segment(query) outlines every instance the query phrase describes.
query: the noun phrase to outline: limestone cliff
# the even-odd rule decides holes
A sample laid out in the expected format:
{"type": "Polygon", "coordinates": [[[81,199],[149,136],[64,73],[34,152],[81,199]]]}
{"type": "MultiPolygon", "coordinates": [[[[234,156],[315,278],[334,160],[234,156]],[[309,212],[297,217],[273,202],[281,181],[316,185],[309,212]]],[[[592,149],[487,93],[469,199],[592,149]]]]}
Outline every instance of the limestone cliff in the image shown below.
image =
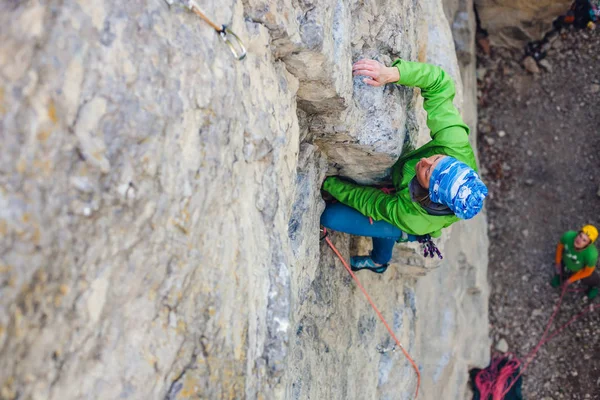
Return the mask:
{"type": "MultiPolygon", "coordinates": [[[[428,140],[418,91],[402,87],[371,88],[351,76],[350,63],[361,57],[374,57],[386,63],[397,57],[442,65],[457,80],[457,102],[471,128],[476,125],[472,5],[468,0],[444,4],[439,0],[230,0],[201,2],[202,9],[219,23],[227,23],[247,45],[248,57],[237,63],[214,31],[191,12],[157,0],[145,2],[106,0],[33,0],[0,2],[0,138],[2,145],[0,176],[0,399],[191,399],[195,398],[412,399],[416,383],[414,373],[400,353],[376,351],[391,346],[390,338],[333,254],[319,243],[320,185],[326,173],[340,173],[368,183],[380,180],[402,150],[428,140]]],[[[422,399],[464,399],[468,367],[487,363],[487,239],[484,215],[444,232],[444,263],[425,261],[414,246],[398,247],[394,265],[383,276],[361,273],[361,279],[423,371],[422,399]]],[[[348,257],[351,239],[336,233],[336,243],[348,257]]]]}

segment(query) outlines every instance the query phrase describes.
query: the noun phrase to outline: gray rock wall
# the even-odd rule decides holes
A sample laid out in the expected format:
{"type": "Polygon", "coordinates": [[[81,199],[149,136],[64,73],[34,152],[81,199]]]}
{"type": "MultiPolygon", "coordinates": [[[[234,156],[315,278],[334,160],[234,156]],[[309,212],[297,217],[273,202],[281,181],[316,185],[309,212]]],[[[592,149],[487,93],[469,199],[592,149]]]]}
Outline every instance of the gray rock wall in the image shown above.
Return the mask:
{"type": "MultiPolygon", "coordinates": [[[[457,60],[453,43],[472,43],[471,21],[452,31],[441,1],[274,1],[258,0],[203,2],[202,9],[216,21],[229,24],[248,46],[248,58],[236,63],[215,32],[190,12],[159,0],[148,2],[28,0],[0,3],[0,139],[3,145],[0,172],[0,399],[160,398],[169,399],[216,398],[411,398],[416,382],[413,370],[399,352],[378,352],[391,346],[391,339],[331,251],[319,242],[320,185],[326,173],[341,173],[365,182],[379,181],[404,148],[428,140],[418,91],[403,87],[371,88],[351,76],[351,62],[361,57],[376,57],[387,63],[397,56],[444,65],[459,82],[471,73],[457,60]]],[[[483,217],[445,233],[447,259],[441,266],[424,261],[414,247],[398,248],[394,266],[384,276],[361,275],[363,282],[425,374],[421,398],[436,398],[440,387],[462,396],[468,366],[485,364],[488,349],[485,221],[483,217]]],[[[458,84],[457,102],[469,114],[470,91],[458,84]]],[[[345,234],[333,238],[347,258],[352,243],[345,234]]],[[[473,55],[471,44],[465,44],[464,53],[473,55]]]]}

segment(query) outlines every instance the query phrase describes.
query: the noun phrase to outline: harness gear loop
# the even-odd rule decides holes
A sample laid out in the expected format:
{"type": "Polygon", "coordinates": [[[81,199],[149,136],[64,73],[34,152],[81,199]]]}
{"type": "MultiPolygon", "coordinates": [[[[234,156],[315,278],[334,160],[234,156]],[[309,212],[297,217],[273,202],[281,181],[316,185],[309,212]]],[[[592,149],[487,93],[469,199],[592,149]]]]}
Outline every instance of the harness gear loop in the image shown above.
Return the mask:
{"type": "Polygon", "coordinates": [[[243,60],[247,53],[245,46],[239,37],[225,25],[219,25],[210,20],[200,8],[195,0],[165,0],[169,6],[176,4],[190,10],[203,20],[209,25],[218,33],[220,37],[228,47],[235,58],[239,61],[243,60]],[[233,40],[230,39],[231,36],[233,40]]]}

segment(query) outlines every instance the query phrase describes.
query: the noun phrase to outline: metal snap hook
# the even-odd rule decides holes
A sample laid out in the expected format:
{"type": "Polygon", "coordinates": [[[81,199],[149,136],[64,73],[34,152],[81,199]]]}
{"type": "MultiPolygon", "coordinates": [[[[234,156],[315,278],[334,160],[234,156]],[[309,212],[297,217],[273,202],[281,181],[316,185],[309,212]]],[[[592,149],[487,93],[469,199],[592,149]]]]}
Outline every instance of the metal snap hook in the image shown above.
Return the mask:
{"type": "Polygon", "coordinates": [[[225,25],[223,25],[219,34],[222,40],[226,43],[234,57],[239,61],[243,60],[246,56],[247,52],[245,47],[243,43],[239,37],[225,25]],[[234,41],[230,40],[229,37],[233,37],[234,41]]]}
{"type": "Polygon", "coordinates": [[[189,9],[202,19],[216,31],[228,47],[235,58],[240,61],[246,57],[247,51],[241,39],[231,30],[225,25],[220,26],[207,17],[197,4],[195,0],[164,0],[170,7],[174,4],[189,9]],[[233,40],[229,38],[233,38],[233,40]]]}

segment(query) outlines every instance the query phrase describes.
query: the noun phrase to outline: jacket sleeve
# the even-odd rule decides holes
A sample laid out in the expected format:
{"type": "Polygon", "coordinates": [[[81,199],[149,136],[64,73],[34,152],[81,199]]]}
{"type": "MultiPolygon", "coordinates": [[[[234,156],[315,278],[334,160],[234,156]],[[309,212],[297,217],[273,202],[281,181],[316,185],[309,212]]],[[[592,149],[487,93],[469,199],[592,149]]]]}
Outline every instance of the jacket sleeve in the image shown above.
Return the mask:
{"type": "Polygon", "coordinates": [[[587,266],[582,269],[576,273],[571,276],[568,280],[569,283],[573,283],[577,281],[588,277],[594,272],[595,268],[596,267],[594,267],[587,266]]]}
{"type": "Polygon", "coordinates": [[[555,262],[556,264],[560,264],[562,260],[562,257],[564,248],[564,244],[561,242],[559,242],[556,248],[555,258],[555,262]]]}
{"type": "Polygon", "coordinates": [[[376,221],[385,221],[397,227],[407,233],[415,235],[421,235],[430,234],[434,237],[439,237],[441,233],[439,229],[435,230],[430,229],[427,223],[424,224],[422,216],[415,212],[400,198],[398,194],[389,195],[376,188],[359,185],[344,181],[336,177],[328,177],[323,184],[323,189],[328,192],[340,202],[353,208],[376,221]]]}
{"type": "Polygon", "coordinates": [[[400,78],[397,84],[406,86],[419,87],[424,100],[424,108],[427,113],[427,124],[431,132],[431,136],[434,141],[439,141],[455,143],[468,143],[469,128],[463,121],[458,109],[454,106],[453,101],[455,94],[455,86],[451,77],[441,68],[430,64],[406,61],[398,59],[392,64],[399,69],[400,78]]]}

